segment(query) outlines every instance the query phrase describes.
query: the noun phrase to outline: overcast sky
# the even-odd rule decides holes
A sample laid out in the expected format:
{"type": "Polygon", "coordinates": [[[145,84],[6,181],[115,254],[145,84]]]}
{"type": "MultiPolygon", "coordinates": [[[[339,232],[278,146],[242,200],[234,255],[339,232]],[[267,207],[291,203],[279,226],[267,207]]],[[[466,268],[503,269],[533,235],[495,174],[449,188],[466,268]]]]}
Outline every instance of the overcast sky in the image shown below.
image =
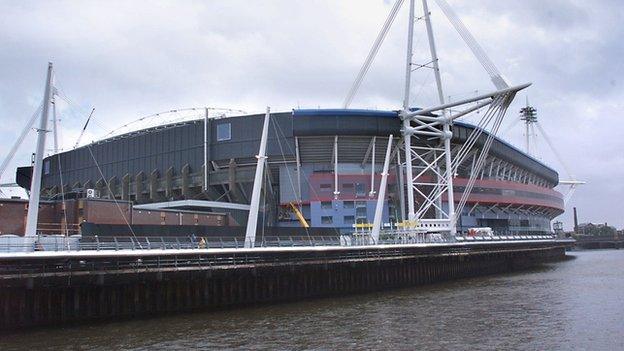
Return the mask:
{"type": "MultiPolygon", "coordinates": [[[[268,105],[275,111],[296,108],[339,108],[394,1],[223,1],[0,1],[0,159],[4,158],[23,126],[36,109],[42,97],[47,61],[54,62],[58,87],[72,104],[60,104],[63,148],[70,148],[75,142],[90,109],[97,108],[84,142],[94,140],[119,126],[143,116],[176,108],[210,106],[234,108],[256,113],[268,105]]],[[[540,121],[575,178],[589,182],[577,190],[561,220],[571,229],[571,206],[578,206],[580,221],[605,222],[624,228],[624,215],[621,204],[624,198],[624,127],[621,114],[624,109],[624,26],[621,20],[624,4],[621,0],[586,1],[574,0],[476,0],[470,1],[448,0],[511,84],[534,83],[510,108],[503,130],[512,125],[527,97],[538,110],[540,121]]],[[[367,108],[400,108],[402,98],[407,8],[405,4],[351,107],[367,108]]],[[[454,100],[494,89],[489,79],[432,0],[430,5],[446,95],[454,100]]],[[[433,75],[425,69],[414,73],[412,101],[413,106],[429,106],[435,103],[433,75]]],[[[559,171],[561,180],[570,178],[541,135],[536,138],[537,157],[559,171]]],[[[0,182],[13,182],[15,166],[28,164],[35,143],[32,134],[0,182]]],[[[415,62],[426,63],[428,52],[423,22],[418,21],[414,38],[415,62]]],[[[524,149],[522,125],[516,124],[503,138],[524,149]]]]}

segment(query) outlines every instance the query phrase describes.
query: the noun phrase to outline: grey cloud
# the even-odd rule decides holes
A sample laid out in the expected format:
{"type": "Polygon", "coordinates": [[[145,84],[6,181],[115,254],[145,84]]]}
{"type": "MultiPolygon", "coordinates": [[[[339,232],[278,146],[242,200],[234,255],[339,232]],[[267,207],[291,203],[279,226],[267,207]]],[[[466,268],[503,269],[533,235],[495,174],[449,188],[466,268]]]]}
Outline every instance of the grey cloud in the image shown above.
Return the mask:
{"type": "MultiPolygon", "coordinates": [[[[266,104],[285,111],[295,107],[338,107],[394,1],[318,1],[298,2],[277,0],[260,2],[238,1],[207,2],[199,1],[161,1],[155,2],[125,1],[92,2],[78,1],[29,1],[0,3],[3,19],[0,25],[0,120],[3,132],[0,138],[0,156],[5,154],[27,118],[33,112],[42,93],[46,62],[53,59],[61,88],[78,106],[75,113],[64,112],[63,121],[65,145],[71,145],[92,105],[97,109],[90,138],[101,136],[108,130],[144,115],[179,107],[211,105],[260,111],[266,104]]],[[[531,81],[535,84],[514,103],[509,113],[509,125],[527,96],[538,109],[542,123],[576,176],[590,182],[578,190],[572,204],[578,206],[585,219],[624,226],[616,200],[624,196],[620,180],[624,178],[624,166],[621,155],[624,129],[619,114],[623,109],[624,88],[622,62],[624,29],[618,17],[624,10],[622,1],[510,1],[478,0],[467,2],[448,0],[510,81],[516,83],[531,81]]],[[[405,40],[405,7],[390,33],[357,96],[353,107],[397,108],[401,103],[405,40]]],[[[431,4],[447,95],[459,96],[492,89],[487,77],[431,0],[431,4]]],[[[432,76],[424,70],[414,74],[414,105],[435,104],[432,76]]],[[[416,60],[426,60],[427,49],[423,31],[416,35],[416,60]]],[[[538,139],[544,161],[564,172],[543,141],[538,139]]],[[[33,145],[32,137],[14,165],[27,164],[33,145]]],[[[519,127],[509,133],[508,140],[522,146],[522,133],[519,127]]],[[[564,220],[569,228],[571,215],[565,214],[564,220]]]]}

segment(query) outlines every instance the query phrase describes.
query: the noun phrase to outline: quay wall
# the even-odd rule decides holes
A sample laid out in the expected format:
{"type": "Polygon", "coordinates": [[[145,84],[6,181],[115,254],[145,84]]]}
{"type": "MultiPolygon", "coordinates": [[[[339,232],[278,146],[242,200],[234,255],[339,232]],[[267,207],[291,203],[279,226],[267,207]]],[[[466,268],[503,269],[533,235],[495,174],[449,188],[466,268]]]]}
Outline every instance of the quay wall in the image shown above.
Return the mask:
{"type": "Polygon", "coordinates": [[[512,247],[497,246],[469,247],[367,249],[308,252],[303,250],[287,253],[268,252],[251,254],[225,255],[188,253],[171,256],[134,254],[127,257],[85,257],[48,259],[46,263],[33,259],[20,263],[19,270],[11,271],[17,262],[0,260],[0,265],[5,265],[0,274],[0,331],[17,330],[30,327],[68,324],[86,321],[128,319],[178,312],[207,310],[357,293],[421,285],[448,280],[508,272],[565,257],[565,244],[546,244],[516,245],[512,247]],[[20,267],[29,267],[28,272],[20,267]]]}

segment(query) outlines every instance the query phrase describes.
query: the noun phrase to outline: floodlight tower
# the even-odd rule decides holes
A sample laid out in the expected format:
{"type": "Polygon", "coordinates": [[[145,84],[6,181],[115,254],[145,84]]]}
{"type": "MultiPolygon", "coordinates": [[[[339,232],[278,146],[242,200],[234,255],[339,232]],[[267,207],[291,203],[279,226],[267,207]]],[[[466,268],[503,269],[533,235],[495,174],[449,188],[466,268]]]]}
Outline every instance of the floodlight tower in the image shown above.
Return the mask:
{"type": "Polygon", "coordinates": [[[534,126],[537,122],[537,111],[534,107],[530,106],[527,97],[526,106],[520,109],[520,119],[525,122],[526,142],[526,153],[531,155],[531,151],[530,144],[531,142],[530,137],[534,128],[534,126]]]}

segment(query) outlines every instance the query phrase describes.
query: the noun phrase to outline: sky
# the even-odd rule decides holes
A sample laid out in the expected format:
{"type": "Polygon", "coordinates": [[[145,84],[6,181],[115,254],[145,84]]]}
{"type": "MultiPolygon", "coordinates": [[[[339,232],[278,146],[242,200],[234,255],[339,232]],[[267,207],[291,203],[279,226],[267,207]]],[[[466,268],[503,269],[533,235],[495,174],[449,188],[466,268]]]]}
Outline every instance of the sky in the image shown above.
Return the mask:
{"type": "MultiPolygon", "coordinates": [[[[251,1],[0,1],[0,160],[4,158],[42,99],[47,61],[54,62],[56,86],[66,98],[59,102],[61,148],[72,148],[92,107],[97,109],[81,143],[97,140],[118,127],[143,116],[173,109],[209,106],[259,112],[269,105],[273,111],[286,111],[296,108],[325,108],[340,107],[394,1],[371,0],[251,1]]],[[[624,198],[624,107],[624,25],[621,21],[624,5],[621,0],[506,0],[448,1],[511,85],[531,82],[533,86],[518,94],[501,129],[504,139],[524,150],[523,126],[515,121],[526,99],[537,109],[539,121],[564,162],[560,162],[541,134],[534,138],[535,157],[560,172],[560,178],[586,181],[567,204],[566,213],[559,218],[569,230],[572,226],[572,206],[578,208],[580,222],[608,223],[619,228],[624,227],[624,212],[620,204],[624,198]]],[[[399,109],[402,103],[408,6],[404,4],[351,106],[359,108],[399,109]]],[[[446,98],[454,100],[494,90],[489,78],[433,1],[429,2],[446,98]]],[[[432,70],[422,69],[413,73],[411,101],[413,106],[431,106],[437,104],[432,70]]],[[[29,164],[36,140],[32,132],[1,179],[0,183],[14,182],[14,167],[29,164]]],[[[425,63],[430,60],[423,20],[415,22],[414,63],[425,63]]],[[[416,1],[417,17],[422,15],[420,1],[416,1]]]]}

